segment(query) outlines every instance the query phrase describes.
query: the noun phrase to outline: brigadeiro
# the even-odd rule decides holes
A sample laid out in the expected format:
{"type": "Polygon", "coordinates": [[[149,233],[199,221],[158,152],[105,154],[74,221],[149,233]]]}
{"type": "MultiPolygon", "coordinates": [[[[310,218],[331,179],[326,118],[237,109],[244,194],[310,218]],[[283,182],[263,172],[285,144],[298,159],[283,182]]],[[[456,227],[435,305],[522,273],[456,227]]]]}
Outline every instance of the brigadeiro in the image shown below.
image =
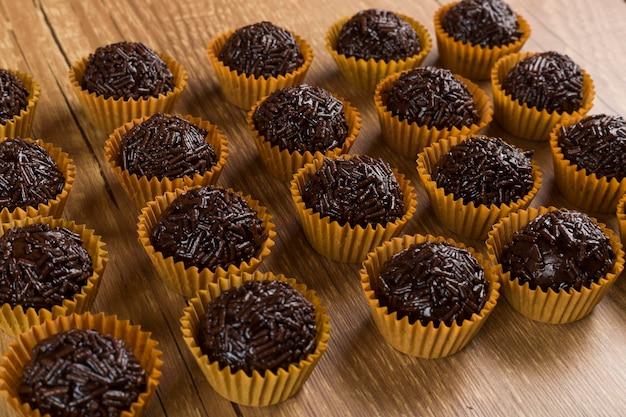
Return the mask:
{"type": "Polygon", "coordinates": [[[39,83],[31,76],[16,70],[6,69],[0,69],[0,137],[30,137],[36,107],[41,93],[41,89],[39,83]]]}

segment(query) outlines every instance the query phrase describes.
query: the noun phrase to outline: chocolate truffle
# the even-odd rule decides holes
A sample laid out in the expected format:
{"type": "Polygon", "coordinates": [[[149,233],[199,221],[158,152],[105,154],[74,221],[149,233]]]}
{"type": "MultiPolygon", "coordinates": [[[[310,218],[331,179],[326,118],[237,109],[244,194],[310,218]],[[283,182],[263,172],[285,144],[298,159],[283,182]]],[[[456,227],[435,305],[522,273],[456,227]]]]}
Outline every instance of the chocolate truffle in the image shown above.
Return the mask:
{"type": "Polygon", "coordinates": [[[522,35],[517,17],[509,5],[500,0],[462,0],[455,4],[442,18],[442,27],[447,34],[458,41],[484,47],[501,46],[518,41],[522,35]]]}
{"type": "Polygon", "coordinates": [[[134,42],[120,42],[97,48],[95,52],[90,55],[86,64],[81,85],[83,89],[105,98],[124,99],[146,99],[168,93],[174,89],[173,74],[158,54],[142,43],[134,42]]]}
{"type": "Polygon", "coordinates": [[[292,364],[297,364],[316,350],[316,315],[314,306],[288,283],[280,281],[248,281],[241,286],[228,289],[207,304],[205,315],[201,319],[198,336],[198,343],[202,352],[207,355],[211,362],[217,361],[222,369],[228,365],[233,373],[242,369],[251,377],[254,370],[264,375],[266,369],[274,373],[280,368],[286,369],[292,364]]]}
{"type": "Polygon", "coordinates": [[[0,124],[5,124],[27,107],[29,92],[24,86],[21,80],[15,75],[4,69],[0,69],[0,124]]]}
{"type": "Polygon", "coordinates": [[[419,38],[415,30],[409,23],[392,12],[378,9],[367,9],[359,12],[350,18],[342,27],[338,35],[336,47],[337,52],[346,56],[366,60],[370,59],[388,61],[405,59],[411,56],[419,54],[421,47],[419,38]]]}
{"type": "Polygon", "coordinates": [[[519,279],[520,286],[528,282],[531,289],[539,288],[544,291],[552,290],[579,291],[602,278],[613,268],[614,256],[609,239],[592,219],[584,213],[563,209],[559,209],[536,217],[520,230],[514,233],[511,241],[504,246],[500,259],[503,270],[511,273],[511,279],[519,279]]]}
{"type": "Polygon", "coordinates": [[[255,109],[252,118],[255,127],[259,133],[274,146],[293,152],[297,151],[303,153],[307,151],[314,153],[318,151],[323,153],[343,145],[348,135],[349,129],[345,116],[343,103],[326,90],[322,88],[305,84],[297,86],[284,88],[273,92],[255,109]]]}
{"type": "Polygon", "coordinates": [[[569,113],[576,111],[582,106],[583,92],[583,74],[581,68],[567,56],[553,51],[549,51],[532,55],[519,61],[509,72],[501,84],[505,93],[515,100],[530,107],[534,107],[540,111],[544,109],[548,112],[569,113]]]}
{"type": "Polygon", "coordinates": [[[382,265],[379,275],[372,282],[372,287],[381,306],[388,308],[389,313],[396,312],[398,320],[407,316],[410,324],[419,321],[425,327],[431,322],[437,327],[442,323],[449,327],[455,322],[460,325],[474,314],[478,314],[485,305],[488,293],[488,282],[485,277],[485,272],[476,259],[466,249],[457,247],[446,242],[437,242],[428,241],[421,243],[417,243],[395,254],[382,265]]]}
{"type": "Polygon", "coordinates": [[[138,176],[155,177],[160,180],[164,178],[178,178],[200,174],[210,170],[217,162],[217,156],[211,145],[206,141],[207,131],[181,117],[157,113],[146,120],[134,126],[122,136],[119,151],[119,161],[121,169],[138,176]]]}
{"type": "Polygon", "coordinates": [[[37,144],[20,138],[10,138],[0,142],[0,208],[6,208],[11,211],[19,207],[25,209],[30,206],[36,207],[40,204],[45,204],[62,192],[65,185],[65,179],[59,167],[46,150],[37,144]]]}
{"type": "Polygon", "coordinates": [[[431,128],[448,129],[453,127],[460,128],[474,124],[480,119],[472,95],[467,86],[453,75],[450,70],[433,67],[419,67],[402,73],[390,88],[381,91],[382,103],[392,114],[402,120],[431,128]]]}
{"type": "Polygon", "coordinates": [[[237,193],[214,186],[206,186],[188,190],[176,198],[161,214],[150,235],[151,242],[157,252],[161,252],[165,258],[172,256],[175,262],[183,262],[187,268],[195,266],[199,269],[207,268],[214,272],[219,266],[226,270],[230,264],[237,265],[248,261],[260,252],[262,244],[269,236],[264,232],[263,223],[255,210],[251,208],[246,199],[237,193]]]}
{"type": "Polygon", "coordinates": [[[452,194],[456,199],[461,198],[465,204],[476,204],[493,205],[509,204],[522,198],[529,193],[533,186],[533,180],[531,160],[533,151],[523,151],[507,143],[499,137],[490,137],[478,136],[463,141],[452,147],[449,152],[441,156],[432,173],[432,179],[436,182],[438,187],[443,188],[446,194],[452,194]]]}
{"type": "Polygon", "coordinates": [[[294,71],[303,65],[304,57],[295,37],[292,33],[269,22],[264,21],[237,29],[226,41],[219,53],[218,58],[222,63],[239,74],[243,74],[258,77],[277,77],[294,71]]]}
{"type": "Polygon", "coordinates": [[[598,177],[605,177],[609,181],[613,178],[621,182],[626,176],[626,121],[620,116],[612,116],[604,114],[588,116],[569,126],[562,126],[558,132],[558,144],[565,158],[580,169],[586,169],[589,174],[593,173],[598,177]]]}
{"type": "Polygon", "coordinates": [[[319,169],[307,179],[302,195],[305,206],[334,221],[354,227],[358,225],[364,227],[370,224],[383,224],[394,221],[402,217],[404,213],[403,193],[397,180],[389,164],[380,159],[375,159],[367,155],[349,157],[325,158],[319,169]]]}
{"type": "Polygon", "coordinates": [[[146,389],[146,375],[139,362],[128,345],[116,338],[93,330],[72,329],[64,332],[55,334],[41,341],[33,348],[32,357],[25,367],[18,390],[21,401],[30,404],[32,408],[50,416],[97,417],[119,416],[124,411],[129,411],[130,407],[146,389]]]}

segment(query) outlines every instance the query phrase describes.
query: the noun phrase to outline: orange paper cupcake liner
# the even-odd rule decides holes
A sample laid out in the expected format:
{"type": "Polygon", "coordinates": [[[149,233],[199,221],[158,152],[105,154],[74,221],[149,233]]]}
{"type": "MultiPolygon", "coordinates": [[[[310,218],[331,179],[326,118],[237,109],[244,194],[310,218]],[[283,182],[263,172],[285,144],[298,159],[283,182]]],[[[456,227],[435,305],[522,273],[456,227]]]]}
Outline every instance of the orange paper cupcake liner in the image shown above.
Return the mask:
{"type": "Polygon", "coordinates": [[[54,320],[48,320],[32,328],[27,333],[22,333],[14,343],[10,345],[0,364],[0,392],[4,395],[11,407],[24,417],[43,417],[38,409],[32,409],[28,403],[22,403],[19,398],[18,388],[24,368],[31,358],[33,347],[39,342],[53,335],[73,329],[87,330],[92,329],[104,334],[110,335],[125,342],[130,347],[146,373],[146,389],[131,406],[129,410],[122,412],[120,417],[139,417],[145,415],[149,403],[158,385],[163,363],[161,359],[162,352],[157,349],[158,342],[151,338],[149,333],[141,331],[140,326],[132,325],[128,320],[120,320],[115,316],[106,316],[102,313],[94,315],[90,313],[85,313],[81,315],[75,314],[68,316],[62,316],[54,320]]]}
{"type": "Polygon", "coordinates": [[[369,223],[366,228],[359,225],[352,227],[347,223],[342,225],[325,217],[307,207],[302,199],[302,195],[307,179],[317,171],[323,163],[323,158],[307,164],[296,173],[291,182],[291,194],[306,237],[310,244],[317,252],[330,259],[346,263],[361,263],[368,253],[382,242],[400,234],[409,220],[413,217],[417,209],[417,196],[413,187],[408,179],[394,168],[392,169],[403,193],[404,215],[393,222],[373,225],[369,223]]]}
{"type": "Polygon", "coordinates": [[[41,89],[39,83],[34,78],[29,75],[16,70],[8,70],[8,72],[16,76],[22,83],[25,89],[28,90],[28,101],[25,108],[20,111],[20,113],[14,116],[3,124],[0,124],[0,137],[18,137],[23,138],[30,137],[36,107],[41,93],[41,89]]]}
{"type": "Polygon", "coordinates": [[[308,151],[302,153],[298,151],[290,152],[286,149],[281,150],[279,146],[274,146],[261,135],[256,128],[253,119],[253,115],[257,107],[263,103],[267,96],[258,101],[249,112],[247,118],[247,123],[258,150],[260,156],[267,170],[274,176],[283,181],[290,181],[296,171],[306,164],[311,162],[315,159],[319,159],[325,156],[336,156],[348,153],[357,137],[361,127],[362,118],[356,108],[347,101],[336,95],[332,94],[343,103],[345,116],[348,127],[348,134],[342,147],[332,149],[323,154],[317,150],[314,154],[308,151]]]}
{"type": "Polygon", "coordinates": [[[620,234],[620,238],[622,243],[626,242],[626,192],[620,199],[617,205],[617,210],[616,214],[618,223],[618,227],[620,234]]]}
{"type": "Polygon", "coordinates": [[[500,278],[498,269],[491,265],[487,259],[473,249],[451,239],[429,235],[404,235],[385,242],[369,253],[360,271],[361,284],[374,321],[384,339],[396,349],[406,354],[422,358],[440,358],[452,355],[463,349],[473,339],[495,307],[499,296],[500,278]],[[437,328],[432,321],[426,327],[418,321],[412,324],[406,316],[401,319],[397,318],[397,312],[390,313],[387,307],[381,306],[371,285],[371,281],[377,277],[386,261],[394,255],[416,243],[422,243],[427,241],[445,242],[468,250],[484,269],[485,277],[489,282],[487,301],[479,314],[473,314],[471,318],[463,321],[461,326],[455,321],[450,327],[441,322],[437,328]]]}
{"type": "Polygon", "coordinates": [[[173,74],[174,88],[165,94],[161,94],[157,97],[151,97],[147,99],[126,99],[105,98],[101,95],[89,92],[81,87],[83,76],[89,57],[86,56],[74,63],[69,72],[69,80],[83,110],[92,124],[102,131],[108,134],[125,123],[135,119],[159,113],[171,113],[182,92],[187,84],[187,74],[184,69],[177,61],[170,57],[159,53],[159,55],[173,74]]]}
{"type": "MultiPolygon", "coordinates": [[[[18,219],[23,219],[27,217],[44,216],[49,216],[59,218],[62,214],[68,197],[74,182],[76,174],[76,168],[72,159],[64,152],[62,152],[61,148],[55,147],[51,144],[38,139],[23,138],[23,139],[37,144],[43,148],[51,157],[55,162],[63,175],[65,182],[63,189],[56,197],[38,205],[37,207],[31,206],[24,208],[16,208],[12,211],[5,207],[0,210],[0,222],[3,223],[18,219]]],[[[1,143],[8,138],[0,138],[1,143]]]]}
{"type": "MultiPolygon", "coordinates": [[[[588,288],[584,287],[579,291],[572,290],[568,291],[563,290],[556,292],[551,289],[544,291],[539,288],[532,290],[527,283],[520,285],[518,278],[511,277],[510,272],[502,272],[502,293],[512,307],[521,314],[535,321],[554,324],[565,324],[579,320],[589,315],[605,295],[622,271],[624,266],[624,251],[616,235],[602,223],[597,223],[610,240],[610,244],[615,255],[614,265],[610,272],[596,283],[592,283],[588,288]]],[[[558,209],[554,207],[540,207],[517,211],[500,220],[490,232],[486,243],[490,261],[501,268],[500,257],[506,244],[510,242],[514,233],[524,227],[529,221],[542,214],[558,209]]]]}
{"type": "Polygon", "coordinates": [[[186,343],[212,388],[221,396],[235,403],[251,406],[267,406],[282,402],[293,396],[300,390],[327,348],[330,334],[330,319],[321,301],[312,290],[308,290],[304,284],[297,283],[295,279],[287,278],[283,275],[276,275],[270,272],[262,273],[257,271],[251,274],[233,275],[227,278],[221,278],[215,283],[211,283],[207,290],[201,290],[194,298],[190,299],[181,319],[181,329],[186,343]],[[228,289],[239,286],[249,280],[278,280],[290,283],[298,291],[315,307],[317,332],[316,337],[317,346],[315,351],[297,364],[290,365],[288,369],[281,368],[274,372],[268,370],[263,375],[255,370],[251,377],[242,370],[233,373],[229,367],[220,368],[218,362],[209,362],[208,356],[202,353],[197,341],[200,319],[205,314],[207,304],[228,289]]]}
{"type": "Polygon", "coordinates": [[[442,224],[456,234],[474,239],[484,240],[492,226],[501,218],[506,216],[510,213],[528,207],[538,192],[542,182],[542,175],[538,165],[532,160],[533,188],[522,198],[509,204],[493,205],[476,204],[472,203],[465,204],[462,198],[455,198],[453,194],[445,192],[432,178],[432,173],[442,156],[448,152],[456,145],[467,139],[469,136],[459,136],[457,137],[449,137],[441,140],[424,149],[418,156],[417,165],[417,171],[429,197],[433,211],[442,224]]]}
{"type": "Polygon", "coordinates": [[[383,103],[382,92],[391,87],[402,73],[396,73],[389,76],[379,83],[376,89],[374,98],[383,139],[394,151],[405,157],[416,159],[418,153],[427,146],[444,137],[474,134],[482,130],[491,122],[493,113],[491,102],[486,92],[473,82],[461,76],[455,75],[458,79],[466,85],[473,97],[474,103],[479,116],[478,123],[460,128],[454,127],[447,129],[439,129],[415,123],[410,123],[406,120],[400,120],[398,116],[392,114],[383,103]]]}
{"type": "Polygon", "coordinates": [[[304,63],[295,71],[275,77],[256,77],[244,74],[239,74],[224,64],[218,59],[219,54],[227,40],[235,31],[234,29],[216,36],[208,45],[207,52],[210,62],[215,72],[223,94],[228,101],[240,108],[247,111],[260,99],[281,88],[302,84],[314,57],[313,49],[307,41],[297,35],[293,34],[304,57],[304,63]]]}
{"type": "Polygon", "coordinates": [[[442,22],[443,17],[457,2],[442,5],[436,12],[434,18],[435,35],[439,53],[439,58],[443,67],[450,69],[454,73],[475,80],[490,80],[491,71],[496,61],[506,55],[519,52],[530,36],[531,28],[528,22],[520,15],[516,13],[522,35],[519,40],[502,46],[484,47],[456,40],[443,29],[442,22]]]}
{"type": "Polygon", "coordinates": [[[228,141],[223,132],[210,122],[188,115],[179,116],[207,131],[206,141],[214,150],[217,157],[217,162],[209,171],[199,174],[177,178],[167,178],[159,179],[155,177],[138,176],[122,169],[119,162],[119,153],[123,136],[135,126],[149,119],[152,116],[146,116],[124,124],[113,131],[105,143],[104,148],[106,158],[127,195],[136,207],[140,209],[144,207],[147,202],[166,192],[180,188],[216,184],[220,174],[226,163],[228,156],[228,141]]]}
{"type": "Polygon", "coordinates": [[[326,48],[336,63],[343,77],[351,84],[366,91],[373,92],[380,81],[392,73],[399,72],[420,66],[432,49],[432,39],[426,28],[419,22],[412,18],[402,14],[394,13],[399,17],[409,23],[417,34],[421,45],[421,50],[418,54],[402,60],[394,60],[388,61],[371,59],[367,60],[347,56],[343,54],[339,54],[336,47],[338,37],[342,27],[352,16],[345,17],[332,25],[328,30],[325,38],[326,48]]]}
{"type": "Polygon", "coordinates": [[[506,130],[516,136],[530,141],[548,141],[550,133],[557,124],[571,124],[583,118],[593,105],[593,100],[595,96],[595,89],[591,77],[583,69],[583,97],[581,109],[571,113],[548,112],[545,108],[540,111],[535,107],[530,107],[526,104],[512,98],[510,94],[506,94],[502,87],[502,82],[506,77],[511,69],[520,61],[535,54],[531,52],[526,53],[513,53],[499,59],[494,66],[491,73],[491,79],[494,107],[494,116],[497,122],[506,130]]]}
{"type": "MultiPolygon", "coordinates": [[[[263,243],[258,254],[247,262],[237,265],[230,264],[227,269],[218,266],[214,272],[207,268],[200,269],[196,267],[186,267],[182,261],[175,262],[172,256],[165,258],[162,253],[156,250],[152,244],[150,237],[153,229],[158,222],[161,214],[178,196],[186,192],[188,188],[168,192],[147,203],[147,206],[143,208],[138,218],[138,231],[139,241],[147,253],[158,275],[168,288],[187,297],[193,297],[197,291],[207,288],[209,284],[229,275],[238,274],[245,272],[253,272],[270,253],[275,243],[275,226],[270,215],[265,207],[260,205],[259,202],[237,192],[246,199],[251,208],[257,212],[258,218],[262,219],[264,232],[269,236],[263,243]]],[[[227,191],[233,192],[232,188],[227,191]]]]}

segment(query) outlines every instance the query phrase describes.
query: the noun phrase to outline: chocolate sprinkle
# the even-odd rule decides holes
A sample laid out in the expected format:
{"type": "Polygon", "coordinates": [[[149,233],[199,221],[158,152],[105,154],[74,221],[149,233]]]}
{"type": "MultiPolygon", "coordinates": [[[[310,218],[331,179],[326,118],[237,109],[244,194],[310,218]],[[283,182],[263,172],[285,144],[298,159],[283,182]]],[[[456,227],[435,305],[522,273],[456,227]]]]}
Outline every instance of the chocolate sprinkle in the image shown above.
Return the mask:
{"type": "Polygon", "coordinates": [[[454,246],[446,242],[435,242],[428,241],[421,243],[416,243],[394,255],[382,265],[379,275],[372,282],[372,287],[381,306],[386,307],[390,313],[396,312],[398,320],[406,316],[411,324],[419,321],[425,327],[431,322],[438,328],[442,322],[449,327],[455,322],[459,325],[481,311],[486,302],[488,291],[488,282],[483,269],[475,258],[465,249],[454,246]]]}
{"type": "Polygon", "coordinates": [[[390,88],[384,89],[381,93],[382,102],[392,114],[402,120],[431,128],[443,129],[460,128],[477,123],[479,116],[475,106],[473,97],[467,86],[453,75],[450,70],[434,67],[418,67],[414,69],[404,72],[393,84],[390,88]]]}
{"type": "Polygon", "coordinates": [[[525,227],[513,234],[512,241],[505,245],[500,259],[504,272],[511,272],[511,279],[518,278],[520,285],[528,282],[531,289],[539,288],[545,292],[549,289],[556,291],[573,289],[579,291],[584,287],[589,288],[592,283],[597,282],[612,269],[615,257],[608,238],[594,221],[584,213],[562,209],[543,214],[530,221],[525,227]]]}
{"type": "Polygon", "coordinates": [[[6,124],[7,121],[12,120],[14,116],[19,115],[22,110],[26,109],[28,102],[29,93],[19,78],[15,75],[4,69],[0,69],[0,124],[6,124]]]}
{"type": "Polygon", "coordinates": [[[599,177],[606,177],[608,181],[614,178],[618,181],[622,181],[626,176],[626,121],[620,116],[612,116],[602,114],[598,115],[588,116],[568,127],[562,126],[558,133],[558,145],[561,149],[565,158],[580,169],[586,169],[590,174],[594,173],[599,177]]]}
{"type": "Polygon", "coordinates": [[[316,318],[314,306],[288,283],[280,281],[248,281],[241,286],[229,289],[208,303],[206,313],[201,319],[198,338],[201,351],[206,354],[211,362],[218,361],[220,368],[229,367],[233,373],[242,369],[251,377],[254,370],[264,375],[266,370],[275,372],[280,368],[286,369],[304,359],[316,350],[316,318]]]}
{"type": "Polygon", "coordinates": [[[120,42],[97,48],[95,52],[89,56],[82,79],[81,87],[89,92],[105,98],[124,99],[146,99],[168,93],[174,89],[173,74],[158,54],[142,43],[128,42],[120,42]]]}
{"type": "Polygon", "coordinates": [[[119,151],[119,161],[122,170],[127,170],[138,177],[145,176],[149,178],[156,177],[160,180],[164,178],[179,178],[196,174],[202,174],[211,169],[217,162],[216,153],[210,144],[206,142],[207,131],[179,116],[170,116],[159,113],[136,125],[123,135],[119,151]]]}
{"type": "Polygon", "coordinates": [[[502,88],[507,95],[511,95],[512,99],[536,108],[540,111],[545,109],[549,112],[571,113],[581,108],[583,96],[583,76],[581,68],[567,56],[552,51],[538,53],[523,59],[514,66],[502,82],[502,88]]]}
{"type": "Polygon", "coordinates": [[[244,74],[256,77],[277,77],[294,71],[302,66],[304,62],[304,57],[296,40],[292,33],[269,22],[264,21],[237,29],[226,41],[217,58],[225,65],[239,74],[244,74]]]}
{"type": "Polygon", "coordinates": [[[345,116],[343,103],[337,99],[328,91],[322,88],[304,84],[297,86],[284,88],[273,92],[255,109],[252,117],[255,127],[264,138],[274,146],[278,146],[281,150],[286,149],[290,152],[325,152],[343,146],[348,135],[349,128],[345,116]]]}
{"type": "Polygon", "coordinates": [[[10,138],[0,143],[0,208],[6,208],[11,211],[19,207],[25,209],[30,206],[36,207],[40,204],[45,204],[62,192],[65,185],[65,178],[56,163],[44,148],[35,143],[19,138],[10,138]]]}
{"type": "Polygon", "coordinates": [[[342,27],[338,35],[336,49],[338,53],[354,58],[367,60],[371,59],[388,61],[405,59],[418,54],[421,50],[420,40],[416,32],[409,23],[392,12],[378,9],[367,9],[359,12],[350,18],[342,27]]]}
{"type": "Polygon", "coordinates": [[[213,186],[206,186],[189,190],[179,196],[163,211],[151,234],[151,241],[156,251],[161,252],[165,258],[172,256],[176,262],[182,261],[187,268],[194,266],[200,269],[207,268],[214,272],[219,266],[227,270],[229,265],[238,265],[249,260],[258,254],[263,243],[268,237],[263,228],[263,222],[256,211],[250,207],[246,199],[236,193],[213,186]]]}
{"type": "Polygon", "coordinates": [[[18,390],[21,401],[30,404],[32,408],[56,417],[108,417],[119,416],[124,411],[130,410],[130,407],[146,389],[146,374],[129,346],[120,339],[91,330],[72,329],[51,336],[41,341],[33,348],[32,357],[25,367],[18,390]]]}
{"type": "Polygon", "coordinates": [[[403,193],[397,180],[389,164],[380,159],[375,159],[366,155],[361,156],[341,157],[335,159],[325,158],[321,166],[306,182],[302,197],[306,207],[343,225],[347,223],[352,227],[359,226],[365,227],[369,224],[383,224],[394,221],[402,217],[404,213],[403,193]]]}
{"type": "Polygon", "coordinates": [[[461,198],[465,204],[476,204],[493,205],[509,204],[522,198],[528,194],[533,186],[533,181],[531,159],[534,152],[530,151],[523,152],[498,137],[490,137],[478,136],[463,141],[452,147],[449,152],[441,156],[432,173],[432,177],[438,187],[443,188],[446,194],[451,194],[457,199],[461,198]]]}
{"type": "Polygon", "coordinates": [[[445,32],[457,41],[485,47],[501,46],[518,41],[522,35],[517,17],[509,5],[501,0],[463,0],[453,5],[442,18],[441,24],[445,32]]]}

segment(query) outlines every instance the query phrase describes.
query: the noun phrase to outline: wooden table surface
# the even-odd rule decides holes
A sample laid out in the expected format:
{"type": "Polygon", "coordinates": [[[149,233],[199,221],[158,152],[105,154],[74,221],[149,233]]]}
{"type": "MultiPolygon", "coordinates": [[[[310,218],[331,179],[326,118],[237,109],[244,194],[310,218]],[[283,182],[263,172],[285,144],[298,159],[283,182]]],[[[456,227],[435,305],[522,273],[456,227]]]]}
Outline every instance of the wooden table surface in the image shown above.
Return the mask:
{"type": "MultiPolygon", "coordinates": [[[[287,185],[266,173],[245,125],[245,112],[224,101],[205,51],[210,38],[224,31],[266,19],[297,33],[313,46],[315,57],[305,81],[334,91],[356,105],[363,118],[363,127],[352,151],[383,158],[409,177],[418,191],[418,210],[404,232],[446,235],[484,251],[484,243],[455,236],[437,223],[416,172],[416,161],[397,156],[382,140],[372,95],[347,85],[324,46],[325,30],[337,20],[366,8],[383,8],[412,16],[426,26],[434,40],[433,15],[444,1],[337,0],[182,0],[0,0],[0,66],[30,73],[43,86],[32,135],[59,146],[75,160],[78,173],[63,216],[94,229],[106,243],[111,258],[92,312],[105,312],[138,323],[160,341],[164,362],[162,380],[146,414],[150,417],[173,416],[492,416],[626,416],[626,282],[621,277],[589,317],[567,326],[535,323],[515,312],[503,298],[475,339],[464,350],[446,359],[420,360],[397,352],[381,338],[371,318],[359,282],[359,265],[335,263],[317,254],[306,241],[291,201],[287,185]],[[319,293],[331,316],[331,338],[328,349],[302,390],[293,398],[277,406],[258,408],[239,406],[220,397],[210,388],[183,341],[178,322],[187,300],[164,287],[137,239],[136,222],[139,211],[131,204],[104,158],[103,143],[107,136],[89,123],[68,83],[68,69],[73,62],[103,45],[123,40],[144,42],[154,49],[177,58],[189,74],[188,84],[174,112],[207,118],[225,132],[230,143],[230,156],[218,184],[248,193],[267,207],[277,223],[277,243],[259,270],[279,272],[302,281],[319,293]]],[[[509,4],[529,21],[533,32],[523,51],[553,50],[567,54],[591,75],[597,89],[592,112],[626,116],[626,47],[626,3],[621,0],[509,0],[509,4]]],[[[553,167],[547,144],[514,139],[493,122],[484,133],[502,136],[524,149],[533,149],[543,173],[543,185],[533,204],[573,207],[559,195],[552,181],[553,167]]],[[[426,59],[426,65],[439,65],[436,45],[426,59]]],[[[16,416],[4,400],[0,400],[0,416],[16,416]]],[[[614,215],[595,216],[617,231],[614,215]]],[[[4,352],[14,338],[1,334],[0,349],[4,352]]],[[[490,92],[489,83],[479,84],[490,92]]]]}

